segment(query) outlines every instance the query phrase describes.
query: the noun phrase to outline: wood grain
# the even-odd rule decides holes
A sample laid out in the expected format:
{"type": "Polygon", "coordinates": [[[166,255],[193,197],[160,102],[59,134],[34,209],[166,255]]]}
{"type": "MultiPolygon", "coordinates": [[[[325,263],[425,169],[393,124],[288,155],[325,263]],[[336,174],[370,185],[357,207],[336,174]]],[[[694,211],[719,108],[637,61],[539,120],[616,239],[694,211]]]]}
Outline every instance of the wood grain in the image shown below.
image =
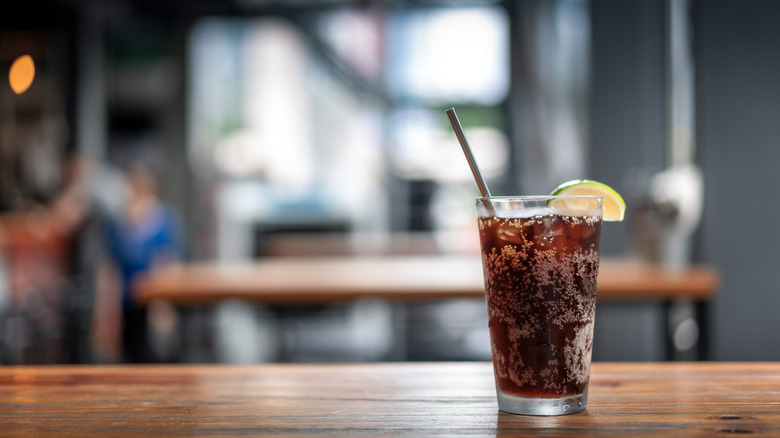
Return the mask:
{"type": "MultiPolygon", "coordinates": [[[[277,305],[304,304],[319,304],[350,300],[361,297],[371,297],[405,301],[459,298],[479,298],[485,296],[481,262],[478,256],[414,256],[410,257],[322,257],[267,259],[251,263],[222,265],[214,263],[189,264],[164,268],[139,279],[136,285],[136,295],[142,303],[160,299],[180,305],[205,305],[232,298],[277,305]]],[[[599,298],[603,300],[652,300],[667,301],[683,297],[698,301],[707,300],[713,296],[719,286],[719,276],[713,268],[700,266],[677,270],[633,261],[621,261],[605,259],[601,263],[598,285],[599,298]]]]}
{"type": "Polygon", "coordinates": [[[780,435],[780,363],[597,363],[593,365],[588,409],[583,413],[558,417],[527,417],[498,412],[490,363],[467,363],[303,364],[240,366],[194,365],[140,366],[88,366],[0,367],[0,436],[281,436],[516,436],[529,435],[552,436],[728,436],[733,434],[780,435]]]}

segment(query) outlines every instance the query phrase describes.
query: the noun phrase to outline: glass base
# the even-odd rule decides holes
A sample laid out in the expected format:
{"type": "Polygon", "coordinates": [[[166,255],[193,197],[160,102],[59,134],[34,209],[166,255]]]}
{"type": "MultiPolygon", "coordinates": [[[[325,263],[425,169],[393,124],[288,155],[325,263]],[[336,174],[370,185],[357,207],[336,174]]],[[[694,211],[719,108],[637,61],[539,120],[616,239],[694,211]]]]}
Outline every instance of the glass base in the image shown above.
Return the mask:
{"type": "Polygon", "coordinates": [[[537,398],[521,397],[505,394],[497,390],[498,405],[500,410],[514,414],[546,416],[563,415],[576,413],[585,410],[587,403],[587,396],[588,392],[586,388],[583,394],[568,396],[560,398],[537,398]]]}

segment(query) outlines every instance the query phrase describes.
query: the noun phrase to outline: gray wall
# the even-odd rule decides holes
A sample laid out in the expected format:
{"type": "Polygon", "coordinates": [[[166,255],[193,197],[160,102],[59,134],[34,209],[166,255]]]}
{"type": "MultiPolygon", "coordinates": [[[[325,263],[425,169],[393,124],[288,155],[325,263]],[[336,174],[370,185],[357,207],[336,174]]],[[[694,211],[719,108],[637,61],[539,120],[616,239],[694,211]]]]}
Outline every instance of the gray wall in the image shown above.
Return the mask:
{"type": "MultiPolygon", "coordinates": [[[[780,309],[780,278],[773,270],[780,260],[780,232],[775,231],[774,222],[780,215],[780,204],[776,202],[780,178],[780,21],[780,2],[757,0],[708,0],[695,2],[693,13],[696,60],[698,161],[705,176],[705,214],[695,242],[694,261],[715,265],[722,271],[723,285],[710,309],[712,360],[780,360],[780,324],[776,315],[780,309]]],[[[666,162],[666,135],[664,87],[664,3],[635,0],[591,0],[593,47],[593,85],[591,98],[590,169],[594,178],[612,183],[625,193],[629,191],[629,178],[644,169],[660,169],[666,162]]],[[[595,360],[656,360],[662,357],[660,309],[630,305],[606,305],[598,309],[595,360]]],[[[630,219],[622,225],[608,224],[605,228],[603,250],[606,255],[631,252],[630,219]]]]}
{"type": "Polygon", "coordinates": [[[754,0],[744,1],[704,1],[698,13],[699,87],[698,110],[700,161],[706,176],[706,204],[700,244],[702,261],[721,267],[724,285],[713,309],[713,358],[724,360],[780,360],[780,277],[776,271],[780,258],[780,234],[776,225],[780,212],[778,199],[780,151],[780,2],[754,0]]]}

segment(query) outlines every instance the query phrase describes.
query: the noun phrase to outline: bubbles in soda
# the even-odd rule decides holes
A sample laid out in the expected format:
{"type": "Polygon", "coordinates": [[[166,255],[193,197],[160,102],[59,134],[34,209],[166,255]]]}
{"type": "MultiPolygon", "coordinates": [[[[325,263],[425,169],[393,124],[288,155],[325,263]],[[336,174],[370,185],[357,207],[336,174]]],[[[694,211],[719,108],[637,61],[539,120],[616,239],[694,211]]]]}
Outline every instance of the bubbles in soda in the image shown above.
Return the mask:
{"type": "Polygon", "coordinates": [[[596,292],[601,222],[599,217],[565,216],[548,212],[521,218],[481,218],[479,223],[492,349],[498,387],[507,394],[531,397],[557,397],[582,393],[588,382],[596,292]]]}

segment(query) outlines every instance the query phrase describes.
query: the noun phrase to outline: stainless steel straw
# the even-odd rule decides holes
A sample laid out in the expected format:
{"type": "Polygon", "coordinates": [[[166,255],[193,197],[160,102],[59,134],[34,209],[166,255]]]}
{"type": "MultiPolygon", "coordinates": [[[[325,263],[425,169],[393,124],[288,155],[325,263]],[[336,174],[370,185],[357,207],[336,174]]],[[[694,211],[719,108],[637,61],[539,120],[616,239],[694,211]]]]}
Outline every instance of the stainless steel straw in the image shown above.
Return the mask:
{"type": "Polygon", "coordinates": [[[456,113],[454,108],[449,108],[446,112],[465,155],[472,172],[483,198],[490,198],[491,196],[489,189],[481,173],[477,164],[456,113]]]}

